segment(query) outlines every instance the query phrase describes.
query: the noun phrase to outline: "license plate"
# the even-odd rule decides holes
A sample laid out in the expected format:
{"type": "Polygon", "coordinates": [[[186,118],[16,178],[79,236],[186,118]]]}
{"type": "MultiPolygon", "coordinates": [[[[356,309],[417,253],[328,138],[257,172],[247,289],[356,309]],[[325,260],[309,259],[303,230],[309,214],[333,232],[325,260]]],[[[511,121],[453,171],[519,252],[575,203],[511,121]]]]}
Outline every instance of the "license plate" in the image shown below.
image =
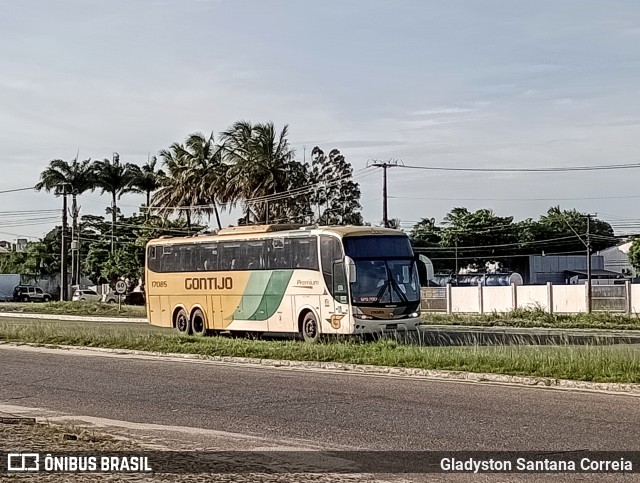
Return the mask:
{"type": "Polygon", "coordinates": [[[386,324],[385,329],[388,330],[397,330],[398,326],[397,324],[386,324]]]}

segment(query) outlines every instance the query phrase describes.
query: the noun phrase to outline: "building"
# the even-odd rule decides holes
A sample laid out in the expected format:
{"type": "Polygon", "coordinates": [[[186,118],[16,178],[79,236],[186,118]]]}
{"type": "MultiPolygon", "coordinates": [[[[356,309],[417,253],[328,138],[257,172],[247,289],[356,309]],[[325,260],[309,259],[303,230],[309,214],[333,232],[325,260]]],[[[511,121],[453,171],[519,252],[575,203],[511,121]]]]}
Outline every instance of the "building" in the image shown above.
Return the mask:
{"type": "Polygon", "coordinates": [[[637,278],[638,274],[629,261],[629,251],[633,242],[629,242],[600,251],[598,255],[603,257],[604,261],[604,269],[619,273],[626,277],[637,278]]]}
{"type": "MultiPolygon", "coordinates": [[[[524,259],[515,270],[522,275],[525,285],[538,285],[550,282],[554,284],[568,284],[583,283],[587,278],[587,260],[585,255],[553,255],[549,256],[531,255],[524,259]]],[[[591,273],[594,284],[605,283],[613,283],[617,280],[622,282],[626,277],[622,273],[606,269],[604,257],[600,255],[591,255],[591,273]]]]}

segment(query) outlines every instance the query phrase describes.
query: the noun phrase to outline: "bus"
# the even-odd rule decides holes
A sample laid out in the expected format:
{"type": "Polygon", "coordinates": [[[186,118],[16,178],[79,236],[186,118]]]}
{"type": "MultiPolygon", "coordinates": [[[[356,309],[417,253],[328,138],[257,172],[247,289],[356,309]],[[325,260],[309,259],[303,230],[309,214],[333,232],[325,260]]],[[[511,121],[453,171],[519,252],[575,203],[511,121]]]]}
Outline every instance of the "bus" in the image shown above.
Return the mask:
{"type": "Polygon", "coordinates": [[[145,283],[148,321],[153,325],[172,328],[183,334],[205,336],[219,331],[297,333],[311,343],[329,334],[367,334],[390,330],[416,330],[420,320],[420,287],[415,257],[408,236],[400,231],[386,228],[353,226],[319,227],[297,227],[289,225],[258,225],[225,228],[212,235],[201,235],[189,237],[167,237],[151,240],[146,247],[145,283]]]}

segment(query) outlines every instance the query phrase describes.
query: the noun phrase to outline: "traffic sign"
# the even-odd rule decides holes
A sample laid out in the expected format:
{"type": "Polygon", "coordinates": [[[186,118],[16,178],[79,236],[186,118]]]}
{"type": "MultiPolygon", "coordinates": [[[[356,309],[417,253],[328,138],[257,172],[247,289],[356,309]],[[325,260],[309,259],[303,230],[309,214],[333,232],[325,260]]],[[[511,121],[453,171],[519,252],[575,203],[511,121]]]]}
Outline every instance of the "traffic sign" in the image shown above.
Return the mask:
{"type": "Polygon", "coordinates": [[[126,285],[125,281],[120,280],[116,282],[115,287],[115,291],[120,295],[125,293],[126,291],[126,285]]]}

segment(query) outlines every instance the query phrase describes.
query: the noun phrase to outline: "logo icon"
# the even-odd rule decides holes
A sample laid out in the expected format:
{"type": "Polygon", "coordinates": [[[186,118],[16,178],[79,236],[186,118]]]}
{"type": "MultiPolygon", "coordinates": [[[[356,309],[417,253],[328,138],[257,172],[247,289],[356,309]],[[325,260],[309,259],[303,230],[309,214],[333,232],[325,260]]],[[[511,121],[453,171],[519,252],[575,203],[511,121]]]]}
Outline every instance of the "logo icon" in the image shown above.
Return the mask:
{"type": "Polygon", "coordinates": [[[8,453],[7,458],[7,471],[12,472],[35,472],[39,471],[39,453],[8,453]]]}

